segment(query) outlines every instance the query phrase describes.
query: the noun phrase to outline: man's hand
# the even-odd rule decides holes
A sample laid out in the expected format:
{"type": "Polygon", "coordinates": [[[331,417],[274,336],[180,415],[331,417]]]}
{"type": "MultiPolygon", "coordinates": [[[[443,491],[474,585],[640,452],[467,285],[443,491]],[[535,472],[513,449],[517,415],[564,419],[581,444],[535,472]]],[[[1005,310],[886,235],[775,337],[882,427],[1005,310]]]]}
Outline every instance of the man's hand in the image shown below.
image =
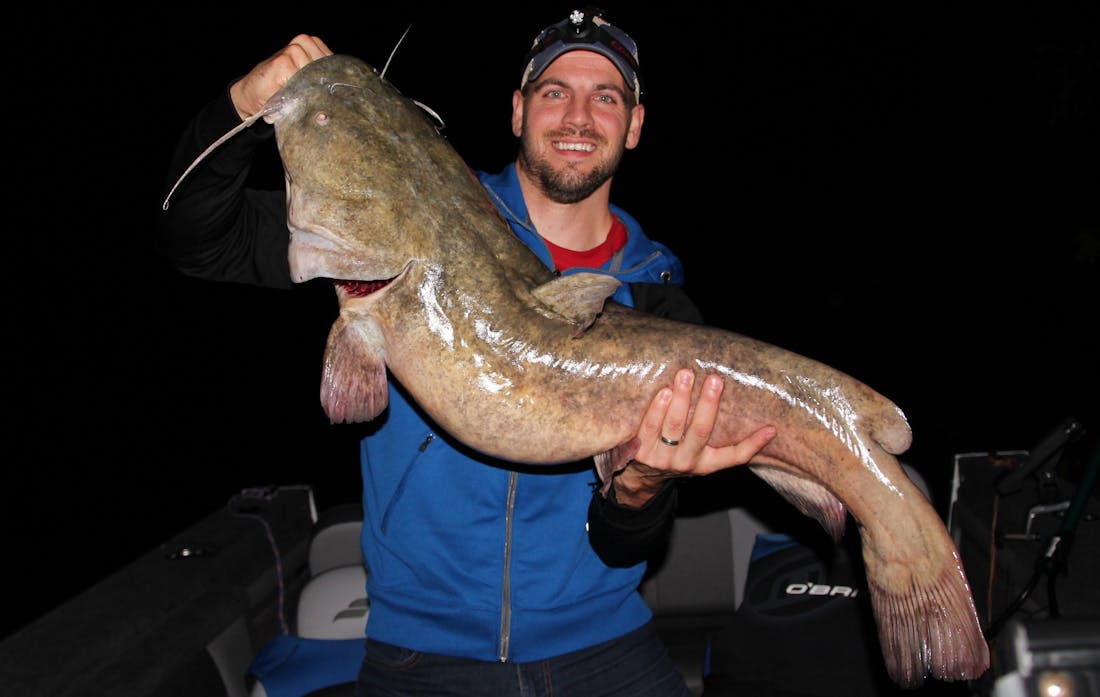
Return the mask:
{"type": "Polygon", "coordinates": [[[629,444],[616,449],[619,460],[625,456],[629,460],[625,466],[612,462],[612,466],[622,467],[612,481],[617,502],[625,506],[640,507],[658,493],[668,478],[704,475],[746,463],[771,441],[777,433],[775,426],[764,426],[737,443],[718,448],[707,445],[717,419],[724,382],[719,375],[707,375],[689,422],[695,373],[684,368],[676,374],[672,387],[660,390],[651,403],[643,419],[637,438],[629,444]],[[638,449],[627,456],[635,444],[638,449]]]}
{"type": "Polygon", "coordinates": [[[246,75],[230,87],[231,99],[240,117],[245,120],[262,109],[269,98],[286,84],[292,75],[307,64],[332,52],[319,37],[302,34],[293,38],[290,43],[270,57],[257,65],[246,75]]]}

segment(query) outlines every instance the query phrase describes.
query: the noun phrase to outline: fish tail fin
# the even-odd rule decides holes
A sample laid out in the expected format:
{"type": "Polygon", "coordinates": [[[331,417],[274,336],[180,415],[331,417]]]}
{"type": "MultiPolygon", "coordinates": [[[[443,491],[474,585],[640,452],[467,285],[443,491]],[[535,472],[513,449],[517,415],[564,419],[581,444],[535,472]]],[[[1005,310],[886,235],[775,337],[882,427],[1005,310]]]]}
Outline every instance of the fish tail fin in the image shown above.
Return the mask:
{"type": "Polygon", "coordinates": [[[920,554],[921,565],[908,565],[897,559],[906,555],[897,540],[892,540],[889,555],[895,561],[889,562],[876,552],[865,528],[861,527],[865,568],[886,669],[891,678],[904,688],[919,687],[928,675],[943,681],[967,680],[977,678],[988,669],[990,660],[988,645],[982,633],[969,585],[957,553],[946,533],[926,528],[924,542],[950,546],[950,553],[920,554]]]}
{"type": "Polygon", "coordinates": [[[749,464],[750,469],[802,513],[818,521],[835,542],[841,540],[845,532],[847,520],[847,509],[841,501],[823,486],[812,480],[792,473],[774,466],[749,464]]]}

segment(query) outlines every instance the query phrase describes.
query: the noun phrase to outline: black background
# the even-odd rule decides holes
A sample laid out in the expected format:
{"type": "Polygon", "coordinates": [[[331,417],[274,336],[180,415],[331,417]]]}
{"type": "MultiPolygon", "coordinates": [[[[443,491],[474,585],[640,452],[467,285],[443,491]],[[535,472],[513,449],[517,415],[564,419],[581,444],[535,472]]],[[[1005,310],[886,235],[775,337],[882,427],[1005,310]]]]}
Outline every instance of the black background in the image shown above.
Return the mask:
{"type": "MultiPolygon", "coordinates": [[[[637,39],[648,89],[647,118],[640,147],[627,156],[612,197],[684,258],[690,290],[711,323],[803,353],[858,377],[899,404],[913,425],[915,443],[904,459],[925,475],[945,508],[954,453],[1029,448],[1068,415],[1099,432],[1097,348],[1100,116],[1100,13],[1096,3],[992,4],[796,3],[789,0],[753,0],[720,7],[686,1],[643,10],[635,3],[604,3],[611,17],[637,39]]],[[[7,599],[0,636],[43,613],[217,508],[244,486],[306,482],[315,486],[321,506],[358,499],[357,441],[362,427],[328,425],[318,401],[321,352],[336,305],[330,288],[316,282],[288,292],[186,279],[153,253],[151,243],[174,139],[199,106],[299,32],[316,33],[334,49],[382,65],[408,24],[413,26],[386,74],[402,91],[437,110],[455,147],[475,168],[496,170],[515,155],[508,114],[523,55],[538,29],[565,16],[570,5],[545,3],[502,11],[490,5],[404,2],[382,6],[315,4],[286,11],[253,3],[111,10],[18,9],[6,35],[4,311],[8,319],[3,528],[7,599]]]]}

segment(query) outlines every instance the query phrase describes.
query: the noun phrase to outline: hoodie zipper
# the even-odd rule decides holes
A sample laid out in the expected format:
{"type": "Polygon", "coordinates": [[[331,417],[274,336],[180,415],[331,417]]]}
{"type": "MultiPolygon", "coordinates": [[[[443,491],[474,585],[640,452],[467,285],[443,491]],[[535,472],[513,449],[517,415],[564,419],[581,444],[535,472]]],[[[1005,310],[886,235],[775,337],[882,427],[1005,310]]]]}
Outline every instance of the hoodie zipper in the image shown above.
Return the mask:
{"type": "Polygon", "coordinates": [[[509,653],[511,610],[511,591],[510,586],[511,576],[510,572],[511,566],[513,523],[516,492],[518,480],[518,473],[513,471],[509,475],[509,480],[506,510],[506,520],[502,584],[500,627],[500,641],[498,653],[498,659],[502,663],[507,661],[509,653]]]}

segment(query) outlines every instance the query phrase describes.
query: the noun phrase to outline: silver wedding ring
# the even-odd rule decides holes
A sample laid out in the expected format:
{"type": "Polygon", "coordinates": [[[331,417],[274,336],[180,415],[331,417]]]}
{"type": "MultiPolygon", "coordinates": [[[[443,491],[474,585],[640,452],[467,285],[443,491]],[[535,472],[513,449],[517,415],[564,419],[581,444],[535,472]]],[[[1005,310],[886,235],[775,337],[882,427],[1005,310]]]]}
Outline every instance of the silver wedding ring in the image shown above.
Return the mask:
{"type": "Polygon", "coordinates": [[[662,443],[668,446],[675,446],[679,445],[680,441],[676,440],[669,439],[662,435],[660,439],[662,443]]]}

